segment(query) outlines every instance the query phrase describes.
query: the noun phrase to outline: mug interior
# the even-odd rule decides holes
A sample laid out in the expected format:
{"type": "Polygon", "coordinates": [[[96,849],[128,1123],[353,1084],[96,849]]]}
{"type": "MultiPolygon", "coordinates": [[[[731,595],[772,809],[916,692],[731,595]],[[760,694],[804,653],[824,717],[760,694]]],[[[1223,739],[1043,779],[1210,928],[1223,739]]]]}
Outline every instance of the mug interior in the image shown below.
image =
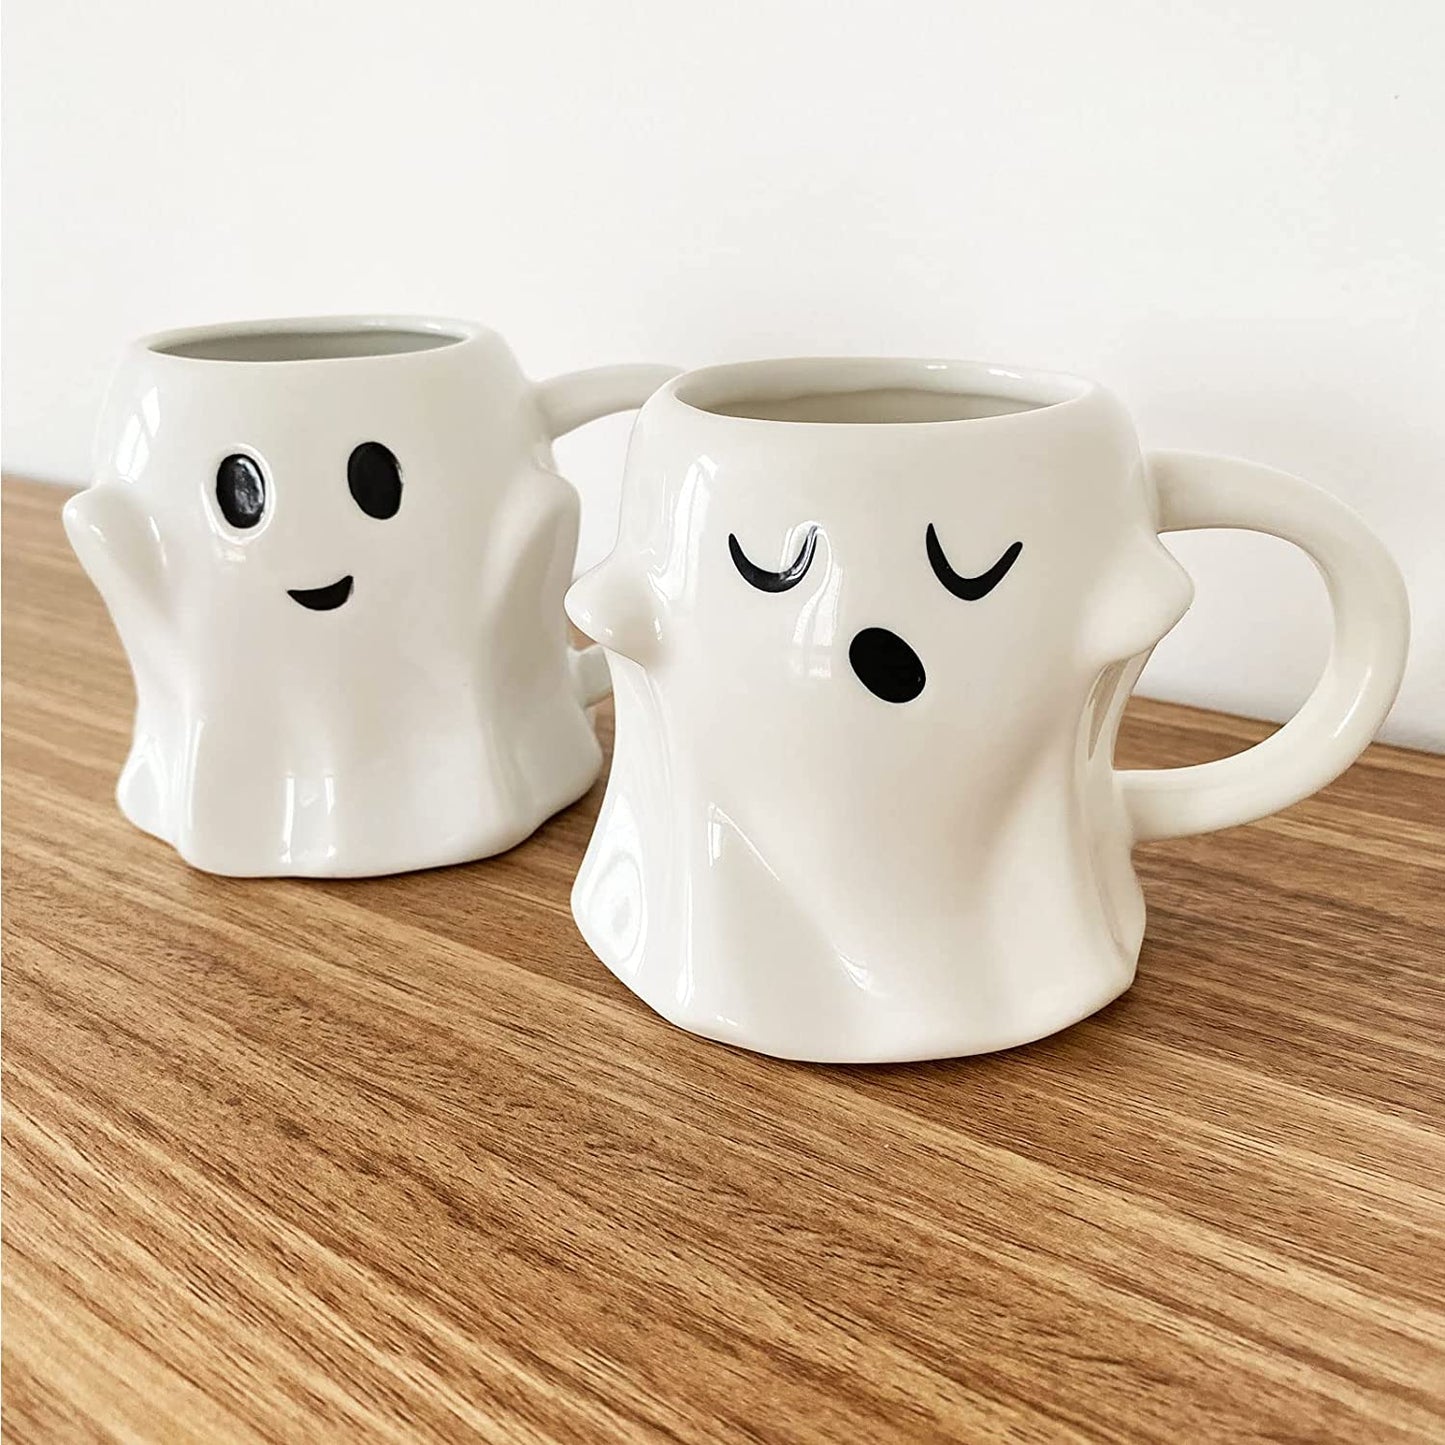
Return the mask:
{"type": "Polygon", "coordinates": [[[467,338],[461,334],[399,327],[340,324],[318,328],[270,326],[259,329],[241,328],[191,333],[158,340],[149,348],[159,354],[198,360],[233,362],[286,362],[388,356],[426,351],[458,344],[467,338]]]}
{"type": "Polygon", "coordinates": [[[717,415],[757,421],[864,425],[967,421],[1031,411],[1059,404],[1084,394],[1089,384],[1076,378],[1050,373],[1023,372],[977,363],[928,362],[852,359],[804,359],[720,366],[693,373],[677,382],[674,396],[688,406],[717,415]]]}

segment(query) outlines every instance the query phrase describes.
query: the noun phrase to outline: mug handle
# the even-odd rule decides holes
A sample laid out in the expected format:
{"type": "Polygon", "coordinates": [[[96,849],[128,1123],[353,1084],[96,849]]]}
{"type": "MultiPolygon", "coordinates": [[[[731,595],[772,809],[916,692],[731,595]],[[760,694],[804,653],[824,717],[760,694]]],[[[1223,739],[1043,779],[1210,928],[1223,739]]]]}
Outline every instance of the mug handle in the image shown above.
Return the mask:
{"type": "MultiPolygon", "coordinates": [[[[594,368],[562,375],[537,384],[536,395],[549,437],[553,440],[589,422],[617,412],[639,408],[661,385],[679,374],[679,368],[650,364],[626,364],[594,368]]],[[[573,681],[584,706],[590,707],[604,700],[611,692],[610,672],[603,647],[594,644],[572,651],[570,659],[573,681]]]]}
{"type": "Polygon", "coordinates": [[[1155,451],[1145,457],[1158,493],[1161,532],[1219,528],[1245,529],[1277,536],[1304,549],[1325,579],[1333,610],[1334,630],[1329,660],[1319,681],[1300,711],[1268,739],[1236,755],[1198,765],[1168,769],[1121,771],[1118,776],[1136,842],[1201,833],[1253,821],[1284,808],[1319,790],[1345,770],[1366,747],[1393,704],[1402,677],[1409,639],[1409,603],[1400,571],[1382,544],[1349,507],[1325,491],[1291,474],[1241,459],[1178,451],[1155,451]]]}

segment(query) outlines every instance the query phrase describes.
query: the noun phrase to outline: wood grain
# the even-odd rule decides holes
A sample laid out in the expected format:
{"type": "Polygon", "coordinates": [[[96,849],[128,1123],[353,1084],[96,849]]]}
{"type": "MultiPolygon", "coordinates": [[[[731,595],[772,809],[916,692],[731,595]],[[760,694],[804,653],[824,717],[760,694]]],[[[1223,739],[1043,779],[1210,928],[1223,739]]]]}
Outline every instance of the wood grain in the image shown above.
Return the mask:
{"type": "MultiPolygon", "coordinates": [[[[229,881],[196,874],[119,818],[110,797],[129,726],[129,679],[101,606],[64,546],[55,491],[16,484],[4,498],[5,1426],[8,1441],[1052,1441],[1445,1440],[1445,992],[1445,760],[1379,747],[1328,792],[1260,826],[1140,850],[1152,916],[1138,984],[1121,1002],[1059,1037],[1001,1056],[943,1064],[854,1069],[787,1065],[702,1042],[664,1026],[594,962],[571,926],[566,894],[598,804],[595,793],[505,858],[424,875],[334,884],[229,881]]],[[[1140,702],[1127,727],[1124,761],[1171,765],[1233,751],[1268,730],[1235,718],[1140,702]]]]}

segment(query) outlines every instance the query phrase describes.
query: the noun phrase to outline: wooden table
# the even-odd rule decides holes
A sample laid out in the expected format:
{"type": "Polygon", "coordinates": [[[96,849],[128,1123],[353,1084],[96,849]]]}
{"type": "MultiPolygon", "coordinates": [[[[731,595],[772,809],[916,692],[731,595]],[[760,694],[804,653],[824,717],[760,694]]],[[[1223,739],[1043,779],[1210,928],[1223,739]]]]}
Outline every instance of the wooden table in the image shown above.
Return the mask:
{"type": "MultiPolygon", "coordinates": [[[[56,490],[14,485],[4,512],[5,1400],[6,1441],[730,1441],[1417,1440],[1445,1440],[1445,991],[1445,760],[1379,747],[1326,793],[1262,825],[1140,850],[1152,918],[1137,985],[1122,1001],[1059,1037],[997,1057],[908,1067],[826,1068],[779,1063],[690,1038],[655,1019],[590,957],[569,920],[567,890],[597,808],[597,792],[508,856],[472,866],[365,882],[234,881],[200,875],[119,818],[110,794],[128,736],[130,684],[102,607],[63,544],[56,490]]],[[[1195,762],[1258,739],[1264,726],[1180,707],[1137,703],[1122,751],[1131,763],[1195,762]]]]}

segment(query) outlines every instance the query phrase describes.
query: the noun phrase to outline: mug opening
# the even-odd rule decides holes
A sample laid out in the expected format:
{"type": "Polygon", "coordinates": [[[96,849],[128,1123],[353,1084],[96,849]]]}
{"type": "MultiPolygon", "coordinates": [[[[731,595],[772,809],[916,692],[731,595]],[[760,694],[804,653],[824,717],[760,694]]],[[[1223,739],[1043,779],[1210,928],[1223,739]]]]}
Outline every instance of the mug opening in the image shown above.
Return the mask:
{"type": "Polygon", "coordinates": [[[818,358],[711,367],[681,378],[673,390],[676,399],[695,409],[724,417],[768,422],[873,425],[961,422],[1045,409],[1085,394],[1088,382],[1054,373],[1025,372],[977,363],[818,358]]]}
{"type": "Polygon", "coordinates": [[[466,335],[442,329],[340,322],[312,326],[269,323],[180,333],[154,340],[148,349],[158,354],[194,360],[257,363],[307,361],[392,356],[439,349],[466,341],[466,335]]]}

